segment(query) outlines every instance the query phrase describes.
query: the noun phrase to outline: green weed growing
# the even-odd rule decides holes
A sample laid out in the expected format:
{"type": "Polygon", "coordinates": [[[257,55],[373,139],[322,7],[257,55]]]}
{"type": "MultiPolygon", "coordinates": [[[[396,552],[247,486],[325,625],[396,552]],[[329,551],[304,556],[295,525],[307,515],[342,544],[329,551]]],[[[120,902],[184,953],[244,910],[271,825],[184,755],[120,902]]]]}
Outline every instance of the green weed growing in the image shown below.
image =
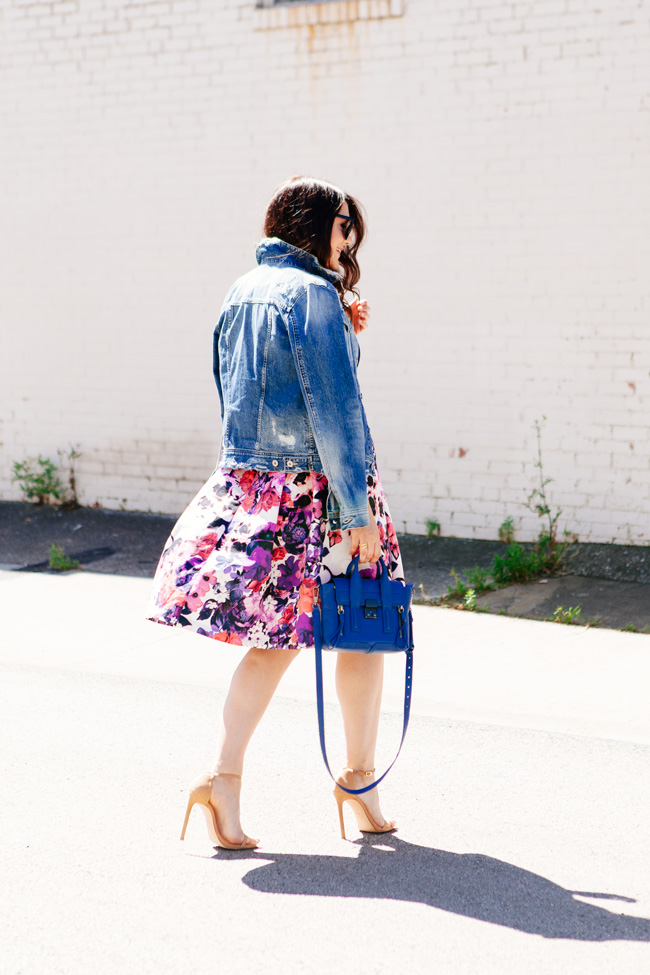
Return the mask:
{"type": "Polygon", "coordinates": [[[432,519],[426,519],[425,523],[426,527],[426,538],[431,539],[438,537],[440,537],[441,531],[441,527],[439,521],[432,519]]]}
{"type": "MultiPolygon", "coordinates": [[[[541,421],[535,420],[537,447],[537,458],[534,465],[537,469],[539,482],[527,496],[525,505],[545,521],[534,546],[525,546],[514,542],[514,521],[509,515],[499,527],[499,538],[508,544],[503,555],[495,554],[489,567],[485,569],[475,566],[462,572],[465,579],[454,569],[450,572],[454,580],[443,600],[456,603],[464,600],[471,589],[478,595],[488,590],[513,584],[527,582],[545,575],[552,575],[560,569],[565,550],[577,539],[565,530],[563,541],[558,540],[557,527],[562,509],[552,510],[546,489],[553,479],[544,476],[541,442],[542,430],[547,417],[543,416],[541,421]]],[[[570,608],[567,612],[574,613],[576,608],[570,608]]]]}
{"type": "Polygon", "coordinates": [[[563,606],[558,606],[555,610],[550,618],[551,621],[566,624],[572,624],[583,623],[581,607],[569,607],[565,610],[563,606]]]}
{"type": "Polygon", "coordinates": [[[37,458],[27,458],[21,462],[14,462],[12,470],[12,480],[18,483],[25,500],[41,505],[48,503],[53,499],[58,501],[63,497],[64,488],[57,471],[57,465],[49,458],[39,455],[37,458]]]}
{"type": "Polygon", "coordinates": [[[50,545],[49,562],[49,567],[55,571],[67,571],[75,569],[79,567],[79,561],[71,559],[65,555],[62,547],[54,543],[50,545]]]}
{"type": "Polygon", "coordinates": [[[67,451],[57,450],[61,462],[65,463],[68,469],[68,485],[67,490],[61,479],[57,464],[51,459],[39,454],[37,458],[29,457],[21,462],[15,461],[12,468],[12,480],[18,483],[23,495],[23,499],[38,505],[54,504],[69,508],[80,507],[77,495],[75,461],[82,455],[78,445],[70,447],[67,451]]]}

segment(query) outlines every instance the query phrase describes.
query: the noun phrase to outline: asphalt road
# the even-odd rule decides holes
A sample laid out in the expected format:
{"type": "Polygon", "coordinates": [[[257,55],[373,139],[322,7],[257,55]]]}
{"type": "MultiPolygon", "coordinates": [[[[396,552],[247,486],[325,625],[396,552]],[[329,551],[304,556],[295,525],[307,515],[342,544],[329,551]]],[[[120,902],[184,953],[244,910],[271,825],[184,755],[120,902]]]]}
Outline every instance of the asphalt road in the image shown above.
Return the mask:
{"type": "MultiPolygon", "coordinates": [[[[179,844],[186,780],[210,763],[221,693],[199,688],[95,676],[8,668],[3,671],[4,781],[10,787],[3,806],[5,929],[0,950],[6,973],[102,973],[297,972],[328,973],[340,967],[374,972],[517,973],[646,973],[650,964],[650,890],[647,853],[648,751],[643,746],[416,717],[405,753],[383,794],[386,812],[397,817],[402,827],[394,836],[362,838],[349,821],[351,842],[339,839],[336,808],[317,753],[312,706],[278,698],[267,715],[247,764],[244,827],[263,838],[260,850],[244,854],[211,849],[201,815],[194,813],[185,844],[179,844]]],[[[398,717],[385,715],[381,731],[396,734],[398,717]]]]}
{"type": "MultiPolygon", "coordinates": [[[[152,578],[164,544],[175,522],[173,517],[143,513],[84,508],[70,510],[13,502],[0,502],[0,569],[34,572],[48,571],[49,548],[53,542],[62,547],[67,556],[80,562],[83,570],[95,573],[145,578],[152,578]]],[[[650,548],[646,546],[582,544],[571,548],[567,555],[565,568],[568,578],[556,576],[553,585],[542,592],[535,583],[513,591],[512,587],[482,600],[480,605],[510,615],[544,619],[551,616],[557,607],[581,606],[583,619],[614,628],[634,627],[638,631],[650,632],[650,548]]],[[[495,554],[503,554],[505,546],[497,541],[451,538],[428,539],[422,536],[400,535],[399,539],[407,578],[414,583],[416,599],[429,602],[445,594],[453,580],[449,570],[461,572],[475,566],[488,569],[495,554]]]]}
{"type": "MultiPolygon", "coordinates": [[[[82,573],[62,577],[0,572],[0,596],[5,614],[0,652],[3,790],[0,970],[14,975],[104,973],[329,973],[336,970],[493,975],[579,973],[641,975],[650,969],[650,859],[647,846],[650,732],[646,700],[649,637],[418,607],[414,715],[403,754],[382,790],[384,811],[401,825],[394,836],[360,835],[348,811],[348,841],[340,840],[336,807],[318,750],[311,664],[307,656],[292,666],[251,746],[245,774],[243,826],[263,841],[260,850],[241,854],[212,849],[199,811],[193,812],[185,843],[179,843],[187,781],[213,763],[218,714],[234,656],[226,663],[210,641],[141,620],[148,581],[82,573]]],[[[388,679],[379,761],[387,760],[400,733],[398,672],[388,679]]],[[[331,754],[341,757],[342,745],[337,709],[329,703],[327,715],[331,754]]]]}

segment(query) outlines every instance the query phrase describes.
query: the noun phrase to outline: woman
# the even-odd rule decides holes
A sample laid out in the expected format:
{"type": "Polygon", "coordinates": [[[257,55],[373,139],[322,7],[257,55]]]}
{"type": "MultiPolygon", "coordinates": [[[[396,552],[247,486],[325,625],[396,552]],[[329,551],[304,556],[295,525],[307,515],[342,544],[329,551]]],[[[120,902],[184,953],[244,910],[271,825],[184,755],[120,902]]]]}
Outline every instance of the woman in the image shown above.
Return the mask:
{"type": "MultiPolygon", "coordinates": [[[[248,648],[233,677],[224,707],[219,748],[214,770],[192,784],[182,837],[194,803],[202,807],[213,842],[226,849],[251,849],[259,843],[244,834],[240,824],[240,789],[245,750],[287,667],[302,648],[313,646],[312,612],[318,582],[343,573],[356,553],[371,576],[382,553],[391,578],[403,578],[399,548],[379,478],[356,373],[359,352],[356,334],[367,326],[368,308],[355,291],[360,274],[356,256],[365,232],[359,203],[338,188],[320,180],[297,177],[282,184],[271,199],[265,219],[265,238],[257,248],[257,267],[236,281],[227,295],[214,335],[214,373],[221,401],[223,428],[221,463],[180,518],[160,556],[147,617],[162,624],[186,626],[217,641],[248,648]]],[[[344,721],[348,763],[337,782],[357,789],[372,782],[383,677],[383,655],[343,653],[337,659],[336,686],[344,721]]],[[[396,827],[382,816],[376,788],[356,798],[335,787],[337,803],[350,802],[361,830],[384,833],[396,827]]]]}

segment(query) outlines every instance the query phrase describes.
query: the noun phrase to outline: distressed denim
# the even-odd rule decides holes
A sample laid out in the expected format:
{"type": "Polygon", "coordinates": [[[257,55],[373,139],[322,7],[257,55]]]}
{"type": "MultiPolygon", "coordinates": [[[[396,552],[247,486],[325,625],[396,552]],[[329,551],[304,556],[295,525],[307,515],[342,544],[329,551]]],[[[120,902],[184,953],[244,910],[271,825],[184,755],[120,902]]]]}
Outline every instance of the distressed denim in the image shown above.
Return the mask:
{"type": "Polygon", "coordinates": [[[358,342],[334,286],[339,274],[323,267],[313,255],[276,238],[265,238],[256,249],[258,265],[235,282],[226,296],[214,334],[214,374],[220,396],[223,427],[221,466],[287,472],[314,471],[326,474],[343,529],[368,525],[366,474],[375,469],[374,451],[357,378],[358,342]]]}

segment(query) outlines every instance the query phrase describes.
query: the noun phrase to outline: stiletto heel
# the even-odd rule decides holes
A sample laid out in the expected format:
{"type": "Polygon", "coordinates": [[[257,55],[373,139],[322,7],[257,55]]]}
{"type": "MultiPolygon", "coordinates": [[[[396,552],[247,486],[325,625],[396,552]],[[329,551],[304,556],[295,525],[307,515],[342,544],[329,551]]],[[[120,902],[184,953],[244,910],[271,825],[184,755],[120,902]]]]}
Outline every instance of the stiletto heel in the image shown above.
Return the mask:
{"type": "Polygon", "coordinates": [[[259,845],[259,841],[253,839],[244,834],[244,839],[240,844],[231,842],[224,839],[220,832],[217,817],[217,810],[211,801],[212,782],[215,777],[220,776],[241,779],[239,774],[218,772],[204,775],[197,779],[191,787],[184,822],[180,839],[184,840],[185,834],[191,811],[194,805],[199,805],[205,817],[209,835],[214,844],[224,849],[233,850],[254,849],[259,845]]]}
{"type": "MultiPolygon", "coordinates": [[[[337,782],[333,793],[338,805],[342,839],[346,839],[343,812],[343,803],[348,802],[356,816],[358,827],[362,832],[381,833],[392,832],[397,830],[396,822],[385,820],[382,825],[376,822],[362,797],[351,795],[343,790],[337,782]]],[[[375,769],[367,770],[358,770],[347,768],[342,772],[368,776],[374,773],[375,769]]],[[[348,787],[354,787],[354,781],[348,787]]]]}
{"type": "Polygon", "coordinates": [[[345,800],[345,794],[337,787],[334,791],[334,796],[337,802],[338,807],[341,835],[342,839],[346,839],[344,818],[343,813],[343,803],[345,800]]]}
{"type": "Polygon", "coordinates": [[[187,807],[187,809],[180,838],[182,842],[184,839],[186,830],[191,810],[194,804],[194,797],[190,796],[187,807]]]}

